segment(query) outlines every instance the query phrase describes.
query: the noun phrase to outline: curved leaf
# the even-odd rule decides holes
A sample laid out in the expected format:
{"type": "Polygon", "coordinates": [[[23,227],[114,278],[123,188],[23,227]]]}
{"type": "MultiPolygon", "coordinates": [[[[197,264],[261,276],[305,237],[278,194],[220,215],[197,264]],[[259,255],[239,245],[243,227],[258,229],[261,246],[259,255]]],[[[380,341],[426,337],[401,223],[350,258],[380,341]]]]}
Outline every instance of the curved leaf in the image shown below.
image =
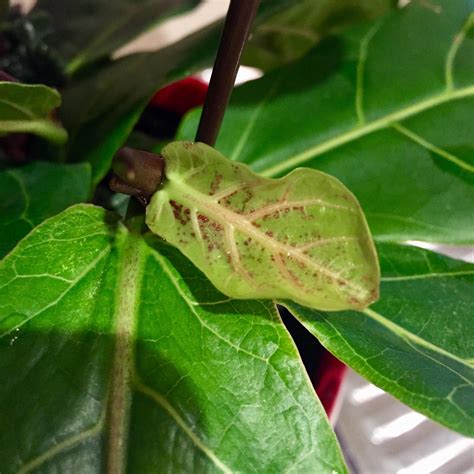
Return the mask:
{"type": "MultiPolygon", "coordinates": [[[[226,156],[249,164],[256,171],[272,177],[282,175],[298,166],[309,166],[336,176],[355,194],[364,210],[375,239],[388,241],[418,240],[452,244],[474,244],[474,203],[473,172],[474,122],[472,118],[474,99],[474,49],[472,1],[435,0],[433,9],[425,2],[412,1],[406,8],[335,38],[330,38],[298,62],[236,89],[226,114],[216,147],[226,156]]],[[[184,125],[179,138],[193,139],[198,114],[193,114],[184,125]]]]}
{"type": "Polygon", "coordinates": [[[284,11],[276,13],[255,28],[246,45],[243,53],[242,64],[268,70],[299,58],[308,51],[324,37],[330,33],[365,19],[374,18],[389,11],[394,2],[390,0],[321,0],[317,2],[313,0],[299,0],[291,3],[284,11]]]}
{"type": "Polygon", "coordinates": [[[10,133],[23,132],[32,133],[43,137],[51,141],[59,143],[65,143],[67,136],[65,130],[51,120],[50,115],[53,109],[60,105],[61,99],[57,91],[43,85],[29,85],[10,82],[0,82],[0,136],[10,133]]]}
{"type": "Polygon", "coordinates": [[[233,163],[212,148],[202,143],[174,142],[163,149],[162,153],[165,158],[166,182],[154,195],[147,209],[147,224],[153,232],[179,248],[211,281],[223,293],[235,298],[289,298],[307,306],[327,310],[336,310],[365,307],[378,298],[379,272],[377,258],[365,219],[355,198],[342,184],[330,176],[308,169],[298,169],[282,179],[274,180],[258,176],[245,165],[233,163]]]}
{"type": "Polygon", "coordinates": [[[92,167],[93,182],[97,184],[109,170],[112,157],[124,143],[153,93],[164,84],[187,74],[210,61],[219,37],[219,25],[211,25],[210,27],[188,36],[178,43],[151,53],[134,54],[115,61],[102,68],[94,74],[73,81],[64,91],[64,103],[61,109],[61,116],[71,137],[68,146],[68,159],[72,161],[89,161],[92,167]]]}
{"type": "Polygon", "coordinates": [[[0,471],[5,472],[71,472],[78,473],[123,472],[283,472],[292,469],[297,472],[342,473],[346,471],[332,431],[310,385],[295,348],[271,303],[229,300],[217,292],[188,261],[169,248],[152,242],[153,248],[102,209],[80,204],[41,224],[0,265],[0,407],[0,471]]]}
{"type": "Polygon", "coordinates": [[[73,72],[88,63],[108,55],[137,36],[142,32],[167,16],[189,7],[195,6],[200,0],[116,0],[112,2],[105,0],[76,0],[72,2],[66,2],[59,0],[39,0],[36,5],[35,10],[47,11],[52,18],[54,25],[54,32],[47,39],[51,46],[58,50],[64,59],[68,61],[68,72],[73,72]]]}
{"type": "Polygon", "coordinates": [[[85,201],[89,198],[91,182],[90,177],[90,168],[89,164],[65,165],[41,162],[36,162],[24,167],[0,171],[0,259],[13,248],[17,242],[37,225],[47,218],[53,216],[71,205],[85,201]]]}
{"type": "Polygon", "coordinates": [[[395,396],[408,405],[450,428],[470,436],[474,436],[474,349],[472,311],[474,307],[474,265],[440,256],[425,250],[390,244],[381,244],[379,250],[382,272],[381,300],[370,308],[360,313],[345,312],[327,314],[287,304],[299,319],[329,350],[369,380],[395,396]]]}

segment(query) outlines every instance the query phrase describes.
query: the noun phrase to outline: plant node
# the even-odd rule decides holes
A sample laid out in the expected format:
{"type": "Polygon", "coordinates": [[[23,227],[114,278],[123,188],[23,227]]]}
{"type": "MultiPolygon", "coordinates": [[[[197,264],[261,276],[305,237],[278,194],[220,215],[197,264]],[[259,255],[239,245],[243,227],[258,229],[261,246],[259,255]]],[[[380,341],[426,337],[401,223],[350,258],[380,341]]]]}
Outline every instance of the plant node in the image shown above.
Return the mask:
{"type": "Polygon", "coordinates": [[[164,176],[164,160],[163,156],[143,151],[133,149],[128,147],[124,147],[118,151],[113,160],[112,166],[113,174],[109,182],[110,188],[114,191],[129,195],[135,197],[142,205],[147,205],[154,192],[159,188],[164,176]]]}

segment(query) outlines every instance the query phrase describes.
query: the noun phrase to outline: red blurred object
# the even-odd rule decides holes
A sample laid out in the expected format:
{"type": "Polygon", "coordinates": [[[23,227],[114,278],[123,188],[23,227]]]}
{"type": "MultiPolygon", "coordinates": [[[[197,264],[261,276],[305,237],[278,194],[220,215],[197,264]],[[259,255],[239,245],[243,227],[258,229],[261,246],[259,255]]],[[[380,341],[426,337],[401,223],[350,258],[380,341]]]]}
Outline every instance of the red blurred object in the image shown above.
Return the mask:
{"type": "Polygon", "coordinates": [[[318,396],[329,417],[332,415],[345,373],[346,367],[343,363],[326,350],[323,350],[319,364],[319,371],[314,375],[313,384],[316,390],[318,396]]]}
{"type": "Polygon", "coordinates": [[[150,102],[151,106],[159,107],[165,109],[175,112],[180,115],[184,115],[188,111],[193,108],[203,105],[207,93],[208,85],[204,82],[194,77],[191,77],[169,84],[155,93],[150,102]]]}

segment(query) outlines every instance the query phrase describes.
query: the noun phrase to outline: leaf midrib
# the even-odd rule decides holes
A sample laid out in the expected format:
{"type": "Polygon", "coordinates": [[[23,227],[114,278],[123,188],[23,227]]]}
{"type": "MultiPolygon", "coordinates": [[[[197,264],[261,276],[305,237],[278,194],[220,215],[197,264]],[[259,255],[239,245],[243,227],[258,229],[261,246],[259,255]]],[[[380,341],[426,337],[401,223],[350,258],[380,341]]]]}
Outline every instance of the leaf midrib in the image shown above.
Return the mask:
{"type": "Polygon", "coordinates": [[[353,128],[346,132],[338,135],[305,150],[293,156],[278,164],[259,170],[260,174],[267,177],[274,177],[303,164],[307,161],[320,155],[371,133],[388,127],[395,123],[417,114],[438,106],[449,101],[456,100],[471,96],[474,96],[474,85],[454,90],[445,90],[441,93],[404,108],[395,111],[380,118],[353,128]]]}
{"type": "Polygon", "coordinates": [[[213,219],[222,224],[224,228],[229,228],[232,235],[235,228],[241,232],[250,236],[261,243],[264,247],[270,247],[279,254],[285,252],[291,255],[296,259],[325,275],[344,282],[346,286],[357,292],[357,296],[366,298],[367,294],[367,290],[357,285],[353,282],[342,277],[316,262],[305,255],[296,248],[282,243],[264,233],[254,226],[244,215],[238,214],[227,208],[217,203],[213,198],[202,193],[190,186],[178,175],[170,174],[166,189],[162,191],[177,198],[179,201],[186,202],[187,206],[194,210],[194,212],[200,212],[199,209],[204,210],[211,215],[213,219]]]}
{"type": "Polygon", "coordinates": [[[131,379],[134,363],[134,346],[136,317],[138,310],[143,272],[143,261],[145,257],[144,246],[138,235],[130,233],[123,236],[124,241],[119,244],[119,254],[121,253],[121,262],[118,273],[115,308],[115,333],[116,340],[113,355],[110,387],[108,401],[107,448],[107,473],[120,473],[125,472],[127,458],[126,454],[129,426],[131,398],[131,379]]]}

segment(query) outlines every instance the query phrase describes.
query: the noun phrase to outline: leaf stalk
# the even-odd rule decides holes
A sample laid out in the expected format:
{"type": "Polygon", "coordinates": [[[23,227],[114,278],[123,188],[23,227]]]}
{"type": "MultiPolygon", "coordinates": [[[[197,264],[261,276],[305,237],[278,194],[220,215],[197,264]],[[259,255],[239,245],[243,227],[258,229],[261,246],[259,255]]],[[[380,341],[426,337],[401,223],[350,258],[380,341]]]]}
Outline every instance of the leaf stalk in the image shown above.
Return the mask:
{"type": "Polygon", "coordinates": [[[231,0],[220,41],[206,98],[196,136],[196,142],[201,142],[214,147],[226,108],[228,104],[240,63],[241,55],[249,34],[251,26],[261,0],[231,0]]]}

